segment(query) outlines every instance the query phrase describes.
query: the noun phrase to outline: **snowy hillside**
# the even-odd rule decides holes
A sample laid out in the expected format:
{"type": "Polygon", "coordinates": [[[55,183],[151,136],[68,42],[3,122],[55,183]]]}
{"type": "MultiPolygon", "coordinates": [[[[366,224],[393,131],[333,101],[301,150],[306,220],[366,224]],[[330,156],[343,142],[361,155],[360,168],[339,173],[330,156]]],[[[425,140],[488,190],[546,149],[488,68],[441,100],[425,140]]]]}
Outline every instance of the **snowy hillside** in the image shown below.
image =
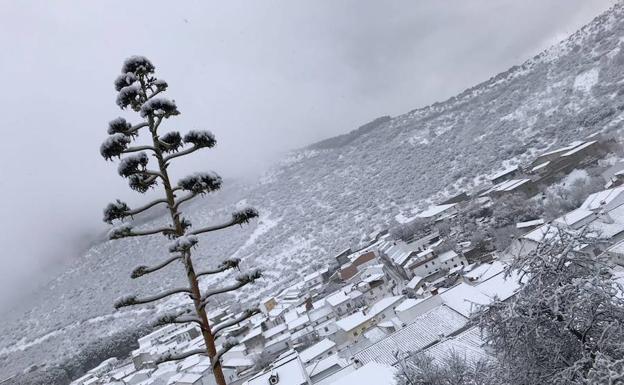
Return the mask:
{"type": "MultiPolygon", "coordinates": [[[[436,200],[447,194],[474,187],[483,181],[483,175],[517,162],[556,144],[570,141],[597,131],[617,131],[624,117],[624,6],[618,5],[566,40],[528,61],[448,100],[392,118],[381,118],[352,133],[318,143],[294,152],[254,186],[230,185],[222,191],[189,207],[191,220],[198,224],[215,222],[227,216],[241,199],[260,210],[261,221],[242,229],[233,229],[201,239],[199,254],[204,265],[214,265],[218,260],[235,254],[249,265],[259,265],[265,269],[266,280],[252,293],[259,295],[283,285],[330,259],[335,252],[364,241],[367,233],[390,225],[397,215],[410,216],[429,199],[436,200]]],[[[154,313],[154,309],[113,312],[112,300],[124,292],[140,290],[138,284],[167,287],[184,278],[180,265],[140,281],[129,279],[130,271],[137,265],[160,260],[165,253],[159,250],[166,240],[154,236],[148,240],[129,239],[99,244],[75,261],[73,267],[39,290],[33,309],[8,315],[8,321],[0,325],[0,379],[26,367],[73,353],[93,340],[126,327],[154,313]]]]}

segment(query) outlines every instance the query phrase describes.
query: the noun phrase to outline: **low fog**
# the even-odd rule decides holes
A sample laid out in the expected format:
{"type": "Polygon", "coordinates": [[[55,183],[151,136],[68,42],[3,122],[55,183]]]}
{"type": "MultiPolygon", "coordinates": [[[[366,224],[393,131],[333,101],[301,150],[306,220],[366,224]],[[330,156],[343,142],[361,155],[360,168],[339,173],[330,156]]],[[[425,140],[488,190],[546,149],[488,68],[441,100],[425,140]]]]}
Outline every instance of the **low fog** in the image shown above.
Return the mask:
{"type": "Polygon", "coordinates": [[[137,53],[149,57],[157,67],[157,74],[170,83],[168,96],[175,99],[183,115],[170,121],[169,127],[184,131],[190,129],[211,129],[220,141],[216,150],[201,152],[187,168],[213,169],[227,178],[255,178],[285,152],[345,132],[382,115],[395,115],[444,99],[521,62],[572,33],[614,3],[609,0],[515,0],[395,1],[315,1],[211,2],[199,1],[177,2],[153,1],[25,1],[3,2],[0,14],[0,48],[3,54],[0,66],[3,90],[0,96],[1,213],[0,218],[0,307],[25,297],[34,283],[43,282],[71,264],[105,228],[100,219],[102,206],[116,197],[132,203],[142,200],[116,174],[116,166],[101,159],[98,148],[106,133],[107,122],[123,113],[117,109],[112,83],[126,57],[137,53]]]}

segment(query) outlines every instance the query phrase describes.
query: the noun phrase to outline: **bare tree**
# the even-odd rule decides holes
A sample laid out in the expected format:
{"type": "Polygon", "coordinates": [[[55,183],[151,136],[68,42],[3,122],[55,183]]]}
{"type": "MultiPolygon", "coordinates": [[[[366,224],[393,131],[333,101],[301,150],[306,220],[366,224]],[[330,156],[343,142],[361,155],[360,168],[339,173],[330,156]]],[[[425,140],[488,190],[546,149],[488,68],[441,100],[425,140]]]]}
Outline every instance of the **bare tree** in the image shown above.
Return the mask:
{"type": "Polygon", "coordinates": [[[115,88],[118,92],[117,103],[122,110],[128,108],[140,114],[140,123],[132,124],[120,117],[110,122],[108,131],[110,135],[101,146],[101,155],[107,160],[121,158],[118,169],[120,175],[128,180],[131,189],[141,193],[160,186],[164,196],[140,207],[132,209],[125,203],[119,200],[108,205],[104,211],[104,222],[121,222],[110,231],[109,238],[114,239],[160,234],[172,240],[168,246],[169,258],[154,266],[139,266],[131,273],[131,278],[138,278],[164,268],[173,262],[180,261],[184,265],[188,281],[188,286],[173,288],[145,297],[133,295],[124,296],[116,301],[115,308],[150,303],[177,294],[183,294],[192,301],[192,308],[163,315],[157,320],[156,325],[179,323],[197,323],[201,329],[206,349],[193,350],[180,355],[161,356],[156,363],[184,358],[196,354],[207,354],[212,362],[214,376],[218,385],[226,385],[220,363],[221,356],[238,342],[222,335],[227,327],[241,322],[257,313],[257,309],[247,310],[235,316],[231,322],[212,329],[205,309],[213,296],[234,291],[253,282],[260,277],[260,270],[238,275],[233,283],[201,292],[199,282],[200,278],[238,268],[240,259],[227,259],[214,268],[203,271],[195,271],[192,259],[192,250],[199,241],[198,235],[245,223],[259,215],[255,209],[247,208],[233,213],[231,219],[221,224],[198,228],[194,228],[188,218],[184,217],[181,209],[183,204],[195,198],[217,190],[221,187],[222,178],[213,172],[198,172],[182,178],[174,186],[169,171],[169,165],[174,161],[200,150],[214,147],[216,143],[214,135],[208,131],[190,131],[183,136],[178,131],[160,132],[163,121],[180,114],[175,102],[161,96],[167,90],[168,84],[154,75],[155,67],[146,57],[134,56],[124,62],[121,73],[115,81],[115,88]],[[167,206],[169,217],[169,225],[146,230],[137,230],[126,220],[159,205],[167,206]],[[147,134],[149,145],[131,145],[143,131],[147,134]],[[220,351],[216,350],[215,339],[221,337],[225,340],[220,351]],[[155,161],[155,168],[150,168],[150,154],[155,161]]]}
{"type": "Polygon", "coordinates": [[[609,384],[622,383],[624,364],[624,304],[622,287],[613,278],[608,261],[604,256],[594,257],[580,251],[586,249],[592,250],[590,238],[561,231],[551,241],[545,242],[531,254],[517,258],[511,265],[508,273],[521,280],[523,286],[516,295],[506,302],[496,302],[481,313],[478,321],[483,330],[487,345],[494,351],[501,370],[501,380],[512,385],[563,384],[609,384]]]}

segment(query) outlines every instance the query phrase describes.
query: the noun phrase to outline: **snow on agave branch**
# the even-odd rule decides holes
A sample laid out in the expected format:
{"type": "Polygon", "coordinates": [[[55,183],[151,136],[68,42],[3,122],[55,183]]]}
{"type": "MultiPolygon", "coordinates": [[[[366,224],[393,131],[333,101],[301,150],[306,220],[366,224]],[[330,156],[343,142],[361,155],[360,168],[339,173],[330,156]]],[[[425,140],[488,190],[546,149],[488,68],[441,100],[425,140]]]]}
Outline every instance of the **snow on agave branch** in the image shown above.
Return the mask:
{"type": "Polygon", "coordinates": [[[160,187],[165,196],[134,209],[118,199],[104,209],[104,221],[109,223],[120,222],[109,232],[109,238],[114,239],[161,234],[172,240],[167,247],[171,256],[155,266],[139,266],[131,273],[131,278],[137,278],[164,268],[174,261],[180,261],[184,265],[188,281],[188,287],[173,288],[145,297],[130,295],[120,298],[115,304],[116,308],[149,303],[177,294],[185,294],[193,301],[193,308],[159,317],[154,324],[197,323],[201,328],[206,348],[191,351],[179,356],[165,356],[158,358],[158,362],[181,359],[194,354],[207,354],[212,360],[215,379],[219,385],[226,385],[220,364],[220,357],[237,342],[222,334],[226,327],[241,322],[257,313],[257,309],[248,310],[234,317],[231,324],[218,326],[212,330],[205,309],[212,296],[236,290],[257,280],[261,275],[258,270],[239,275],[232,284],[210,289],[204,293],[200,292],[199,278],[227,271],[239,267],[239,259],[230,259],[209,270],[196,272],[191,258],[193,248],[199,241],[198,235],[245,223],[258,216],[256,210],[248,208],[233,213],[230,220],[221,224],[194,229],[189,220],[182,216],[181,205],[198,196],[212,192],[221,188],[222,178],[213,172],[198,172],[180,179],[173,185],[168,169],[171,162],[201,149],[213,148],[217,142],[210,131],[190,131],[183,136],[175,131],[160,133],[163,121],[180,114],[174,100],[162,97],[168,86],[166,82],[155,77],[153,64],[146,57],[134,56],[124,62],[121,73],[115,81],[115,88],[118,92],[117,103],[122,110],[129,108],[140,115],[141,121],[133,125],[123,118],[116,118],[109,123],[108,137],[101,146],[100,153],[107,160],[119,158],[118,174],[128,180],[130,188],[140,193],[160,187]],[[136,230],[127,220],[158,205],[165,205],[169,210],[170,222],[167,226],[146,230],[136,230]],[[148,135],[151,145],[132,145],[142,132],[148,135]],[[220,336],[225,340],[220,351],[216,351],[215,340],[220,336]]]}
{"type": "Polygon", "coordinates": [[[562,384],[617,384],[624,380],[624,293],[621,286],[613,277],[608,261],[603,254],[595,257],[579,250],[592,250],[596,239],[586,234],[576,234],[560,231],[552,240],[545,242],[532,253],[513,260],[509,272],[521,279],[524,284],[517,294],[506,302],[496,302],[482,312],[477,320],[484,333],[486,343],[493,351],[497,358],[501,382],[513,385],[562,384]]]}

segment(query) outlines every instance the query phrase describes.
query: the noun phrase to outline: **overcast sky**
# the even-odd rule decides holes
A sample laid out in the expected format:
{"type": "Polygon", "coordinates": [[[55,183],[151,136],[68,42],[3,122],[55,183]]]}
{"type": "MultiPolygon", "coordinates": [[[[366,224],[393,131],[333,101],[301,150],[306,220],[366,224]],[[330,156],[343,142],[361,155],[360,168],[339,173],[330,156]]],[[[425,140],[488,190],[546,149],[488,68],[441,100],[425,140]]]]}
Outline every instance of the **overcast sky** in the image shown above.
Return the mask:
{"type": "Polygon", "coordinates": [[[114,102],[115,94],[112,84],[125,57],[135,54],[147,55],[156,66],[159,75],[170,83],[169,97],[175,99],[183,115],[172,124],[177,130],[210,129],[218,136],[218,149],[198,155],[194,164],[214,169],[226,177],[255,176],[285,151],[348,131],[380,115],[395,115],[444,99],[521,62],[572,33],[612,4],[611,0],[533,0],[287,1],[49,1],[0,1],[0,76],[2,87],[0,94],[0,263],[0,303],[31,283],[23,278],[77,254],[76,247],[103,227],[100,221],[102,207],[113,198],[138,201],[116,174],[116,167],[102,160],[97,149],[105,136],[107,122],[120,114],[114,102]]]}

